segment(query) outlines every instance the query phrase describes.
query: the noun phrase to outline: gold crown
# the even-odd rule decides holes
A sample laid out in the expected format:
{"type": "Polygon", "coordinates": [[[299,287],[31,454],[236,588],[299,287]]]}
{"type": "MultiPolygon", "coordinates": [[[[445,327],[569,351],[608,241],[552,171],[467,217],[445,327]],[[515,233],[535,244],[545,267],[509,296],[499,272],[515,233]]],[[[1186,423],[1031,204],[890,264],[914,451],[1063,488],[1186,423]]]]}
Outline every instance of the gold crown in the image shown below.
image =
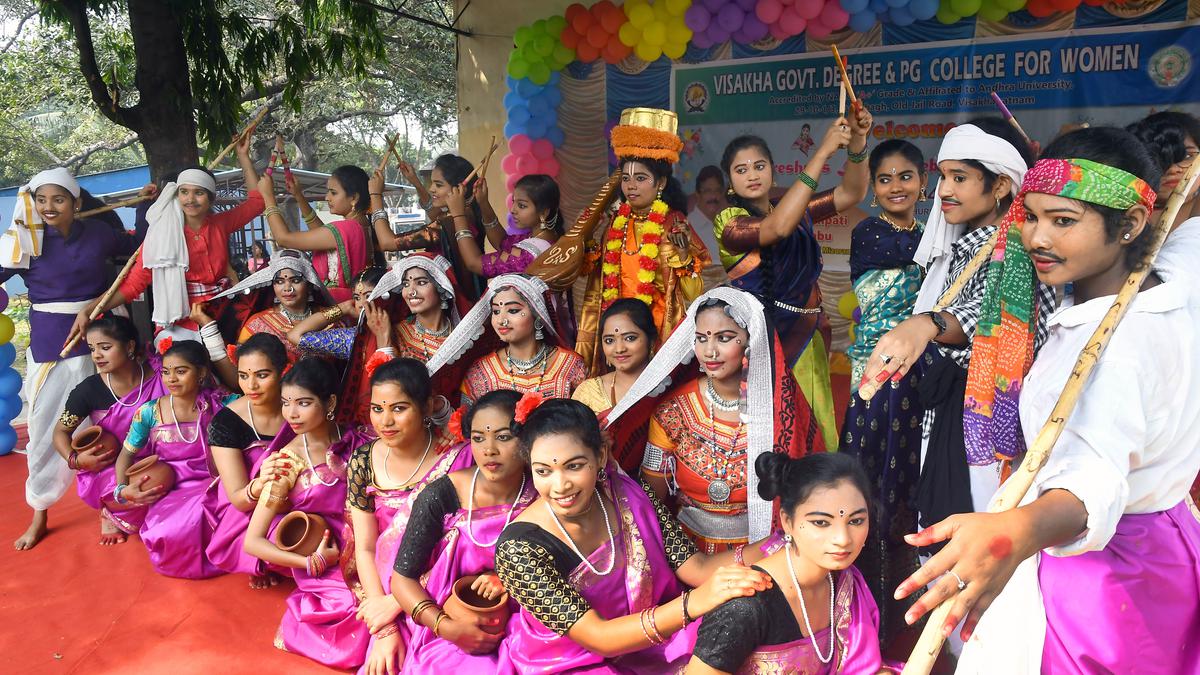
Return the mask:
{"type": "Polygon", "coordinates": [[[623,110],[618,124],[647,128],[665,132],[674,135],[676,134],[678,121],[676,113],[667,110],[637,107],[623,110]]]}
{"type": "Polygon", "coordinates": [[[622,112],[619,124],[611,130],[611,139],[614,152],[618,158],[630,157],[665,160],[673,164],[679,160],[679,153],[683,146],[683,141],[677,136],[677,117],[674,112],[660,109],[648,108],[628,108],[622,112]]]}

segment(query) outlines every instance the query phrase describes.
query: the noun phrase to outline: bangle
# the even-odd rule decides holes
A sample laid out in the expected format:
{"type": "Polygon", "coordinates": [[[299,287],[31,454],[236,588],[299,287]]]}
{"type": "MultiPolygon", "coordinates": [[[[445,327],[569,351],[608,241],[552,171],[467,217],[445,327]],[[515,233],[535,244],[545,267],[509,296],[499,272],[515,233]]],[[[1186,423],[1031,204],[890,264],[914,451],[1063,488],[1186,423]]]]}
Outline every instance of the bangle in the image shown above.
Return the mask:
{"type": "Polygon", "coordinates": [[[464,214],[451,214],[452,219],[464,218],[462,219],[467,219],[467,216],[464,214]]]}
{"type": "Polygon", "coordinates": [[[745,566],[744,554],[745,544],[735,546],[733,556],[735,564],[741,566],[745,566]]]}
{"type": "Polygon", "coordinates": [[[455,240],[472,239],[476,236],[469,230],[462,230],[455,232],[455,240]]]}
{"type": "Polygon", "coordinates": [[[655,614],[656,607],[651,607],[646,610],[649,624],[651,632],[656,640],[655,644],[661,645],[666,641],[665,639],[658,630],[656,625],[655,614]]]}
{"type": "Polygon", "coordinates": [[[68,455],[67,460],[68,467],[72,470],[79,470],[78,463],[78,451],[72,450],[70,454],[68,455]]]}
{"type": "Polygon", "coordinates": [[[685,627],[695,620],[688,612],[688,603],[691,589],[685,590],[682,595],[682,606],[683,626],[685,627]]]}
{"type": "Polygon", "coordinates": [[[489,229],[501,226],[500,225],[498,219],[493,219],[493,220],[482,223],[484,227],[489,229]]]}
{"type": "Polygon", "coordinates": [[[645,619],[647,610],[642,610],[639,615],[639,619],[642,631],[647,641],[650,645],[654,645],[655,643],[647,628],[645,619]]]}
{"type": "Polygon", "coordinates": [[[371,214],[371,220],[372,222],[380,220],[387,222],[389,221],[386,211],[382,209],[375,211],[371,214]]]}
{"type": "Polygon", "coordinates": [[[371,192],[370,191],[369,196],[383,196],[383,193],[377,193],[371,192]]]}
{"type": "Polygon", "coordinates": [[[409,613],[410,618],[416,623],[419,623],[418,618],[420,614],[431,607],[436,606],[435,602],[426,598],[416,604],[409,613]]]}
{"type": "Polygon", "coordinates": [[[228,358],[228,354],[225,342],[216,323],[212,322],[202,327],[199,332],[201,337],[201,341],[207,350],[211,361],[215,363],[223,359],[228,358]]]}
{"type": "Polygon", "coordinates": [[[800,181],[810,188],[815,193],[818,189],[818,181],[810,176],[806,173],[802,172],[798,177],[800,181]]]}
{"type": "Polygon", "coordinates": [[[374,635],[375,639],[382,639],[394,635],[398,630],[396,625],[394,622],[389,624],[374,635]]]}
{"type": "Polygon", "coordinates": [[[282,218],[282,213],[281,209],[277,206],[272,205],[265,208],[262,213],[262,217],[268,218],[272,215],[280,215],[282,218]]]}
{"type": "Polygon", "coordinates": [[[441,638],[439,631],[441,621],[449,616],[445,611],[441,611],[435,620],[434,625],[433,623],[432,631],[436,637],[441,638]]]}
{"type": "Polygon", "coordinates": [[[322,224],[319,218],[315,212],[310,210],[308,213],[303,215],[302,217],[305,223],[316,225],[322,224]]]}
{"type": "Polygon", "coordinates": [[[258,501],[262,494],[262,490],[261,488],[258,496],[254,496],[252,489],[253,481],[256,479],[251,479],[246,485],[244,490],[247,501],[251,503],[254,503],[258,501]]]}
{"type": "Polygon", "coordinates": [[[126,504],[130,501],[125,499],[122,496],[122,492],[124,488],[128,487],[128,484],[122,483],[117,485],[114,489],[113,494],[113,500],[118,504],[126,504]]]}
{"type": "Polygon", "coordinates": [[[339,306],[335,305],[335,306],[328,308],[322,312],[323,315],[328,321],[333,322],[341,318],[345,314],[339,306]]]}
{"type": "Polygon", "coordinates": [[[847,147],[847,159],[852,163],[861,163],[868,158],[869,153],[865,144],[863,150],[859,152],[850,151],[847,147]]]}

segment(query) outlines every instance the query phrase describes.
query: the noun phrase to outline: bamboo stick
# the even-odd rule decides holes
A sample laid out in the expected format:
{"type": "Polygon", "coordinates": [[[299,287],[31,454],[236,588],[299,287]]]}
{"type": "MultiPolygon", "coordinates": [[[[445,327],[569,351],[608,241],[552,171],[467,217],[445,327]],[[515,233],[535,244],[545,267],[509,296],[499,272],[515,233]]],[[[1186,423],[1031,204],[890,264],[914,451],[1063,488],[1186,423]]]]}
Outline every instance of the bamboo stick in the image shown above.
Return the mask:
{"type": "Polygon", "coordinates": [[[226,155],[237,146],[237,145],[244,137],[253,133],[257,126],[265,117],[269,111],[269,105],[265,104],[248,125],[238,134],[233,139],[214,159],[210,161],[207,165],[210,170],[219,165],[226,155]]]}
{"type": "Polygon", "coordinates": [[[994,102],[1000,110],[1002,115],[1009,124],[1013,126],[1018,133],[1022,136],[1026,143],[1032,146],[1032,140],[1024,130],[1014,116],[1009,110],[999,95],[995,91],[991,91],[991,96],[994,102]]]}
{"type": "Polygon", "coordinates": [[[469,184],[471,180],[480,174],[480,168],[486,166],[494,152],[498,149],[499,145],[496,141],[494,136],[492,136],[491,146],[488,152],[483,159],[468,175],[461,183],[460,185],[464,187],[469,184]]]}
{"type": "Polygon", "coordinates": [[[155,197],[151,195],[139,195],[134,197],[95,208],[79,212],[75,215],[76,219],[80,219],[107,212],[117,209],[136,205],[145,201],[149,201],[155,197]]]}
{"type": "Polygon", "coordinates": [[[836,44],[832,44],[831,47],[839,68],[841,72],[844,84],[847,89],[850,99],[851,104],[855,104],[858,100],[853,89],[846,67],[846,62],[841,55],[836,44]]]}
{"type": "MultiPolygon", "coordinates": [[[[1150,235],[1153,239],[1144,265],[1130,273],[1112,305],[1081,352],[1066,384],[1048,418],[1027,451],[1021,465],[1001,487],[999,495],[990,508],[989,512],[1000,512],[1015,508],[1031,487],[1039,470],[1045,465],[1088,380],[1119,324],[1134,300],[1169,232],[1169,228],[1200,176],[1200,162],[1196,162],[1172,193],[1162,217],[1153,227],[1150,235]]],[[[925,675],[930,672],[944,640],[942,629],[958,593],[954,593],[939,605],[931,614],[903,671],[904,675],[925,675]]]]}

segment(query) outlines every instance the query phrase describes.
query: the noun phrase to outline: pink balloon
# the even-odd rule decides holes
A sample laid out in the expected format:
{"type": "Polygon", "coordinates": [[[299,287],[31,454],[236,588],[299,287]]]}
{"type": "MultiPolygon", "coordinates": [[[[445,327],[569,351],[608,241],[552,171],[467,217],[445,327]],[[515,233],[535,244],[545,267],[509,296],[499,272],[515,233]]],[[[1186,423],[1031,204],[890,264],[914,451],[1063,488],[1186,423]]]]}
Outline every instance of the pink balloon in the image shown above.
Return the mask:
{"type": "Polygon", "coordinates": [[[800,17],[810,21],[819,16],[824,6],[824,0],[796,0],[794,7],[800,17]]]}
{"type": "Polygon", "coordinates": [[[502,170],[507,174],[512,174],[516,171],[517,165],[517,155],[510,153],[504,157],[501,163],[502,170]]]}
{"type": "Polygon", "coordinates": [[[517,175],[522,176],[538,172],[538,160],[531,155],[527,154],[518,157],[517,164],[517,175]]]}
{"type": "Polygon", "coordinates": [[[755,10],[756,16],[764,23],[769,25],[777,22],[783,10],[783,3],[779,0],[759,0],[755,10]]]}
{"type": "Polygon", "coordinates": [[[821,23],[836,31],[844,28],[848,25],[849,19],[849,13],[845,11],[837,0],[829,0],[826,3],[819,17],[821,23]]]}
{"type": "Polygon", "coordinates": [[[539,161],[538,172],[556,178],[560,170],[560,165],[556,158],[550,157],[539,161]]]}
{"type": "Polygon", "coordinates": [[[804,32],[807,26],[807,20],[797,12],[795,7],[785,9],[781,16],[778,25],[790,36],[794,36],[804,32]]]}
{"type": "Polygon", "coordinates": [[[527,154],[531,151],[532,145],[532,140],[527,134],[518,134],[509,139],[509,146],[511,153],[518,156],[527,154]]]}
{"type": "Polygon", "coordinates": [[[521,177],[515,174],[509,174],[506,180],[506,190],[511,194],[514,188],[516,183],[521,177]]]}
{"type": "Polygon", "coordinates": [[[533,142],[532,147],[532,155],[538,159],[543,160],[547,158],[553,157],[554,152],[554,148],[551,142],[547,139],[543,138],[533,142]]]}
{"type": "Polygon", "coordinates": [[[807,35],[813,38],[822,39],[827,37],[833,33],[832,29],[818,20],[808,21],[807,28],[807,35]]]}
{"type": "Polygon", "coordinates": [[[792,36],[792,34],[783,29],[780,23],[773,23],[768,26],[771,35],[777,40],[784,40],[792,36]]]}

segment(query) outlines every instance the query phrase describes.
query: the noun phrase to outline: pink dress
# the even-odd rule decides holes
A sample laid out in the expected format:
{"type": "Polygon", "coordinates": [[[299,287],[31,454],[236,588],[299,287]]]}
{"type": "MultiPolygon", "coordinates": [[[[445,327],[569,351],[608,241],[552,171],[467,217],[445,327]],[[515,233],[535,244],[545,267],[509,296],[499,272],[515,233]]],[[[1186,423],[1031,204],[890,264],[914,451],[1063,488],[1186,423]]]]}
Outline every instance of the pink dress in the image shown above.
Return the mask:
{"type": "MultiPolygon", "coordinates": [[[[221,482],[217,480],[212,484],[215,506],[210,513],[210,523],[213,533],[206,552],[212,563],[226,573],[241,573],[260,575],[265,572],[266,564],[243,550],[245,534],[253,511],[241,511],[232,505],[221,482]]],[[[270,438],[254,441],[242,450],[248,478],[252,479],[257,475],[256,470],[274,439],[270,438]]]]}
{"type": "Polygon", "coordinates": [[[334,249],[314,252],[312,264],[320,279],[324,281],[335,302],[341,302],[351,298],[353,279],[370,264],[368,235],[364,227],[357,221],[344,219],[321,225],[332,233],[337,244],[334,249]]]}

